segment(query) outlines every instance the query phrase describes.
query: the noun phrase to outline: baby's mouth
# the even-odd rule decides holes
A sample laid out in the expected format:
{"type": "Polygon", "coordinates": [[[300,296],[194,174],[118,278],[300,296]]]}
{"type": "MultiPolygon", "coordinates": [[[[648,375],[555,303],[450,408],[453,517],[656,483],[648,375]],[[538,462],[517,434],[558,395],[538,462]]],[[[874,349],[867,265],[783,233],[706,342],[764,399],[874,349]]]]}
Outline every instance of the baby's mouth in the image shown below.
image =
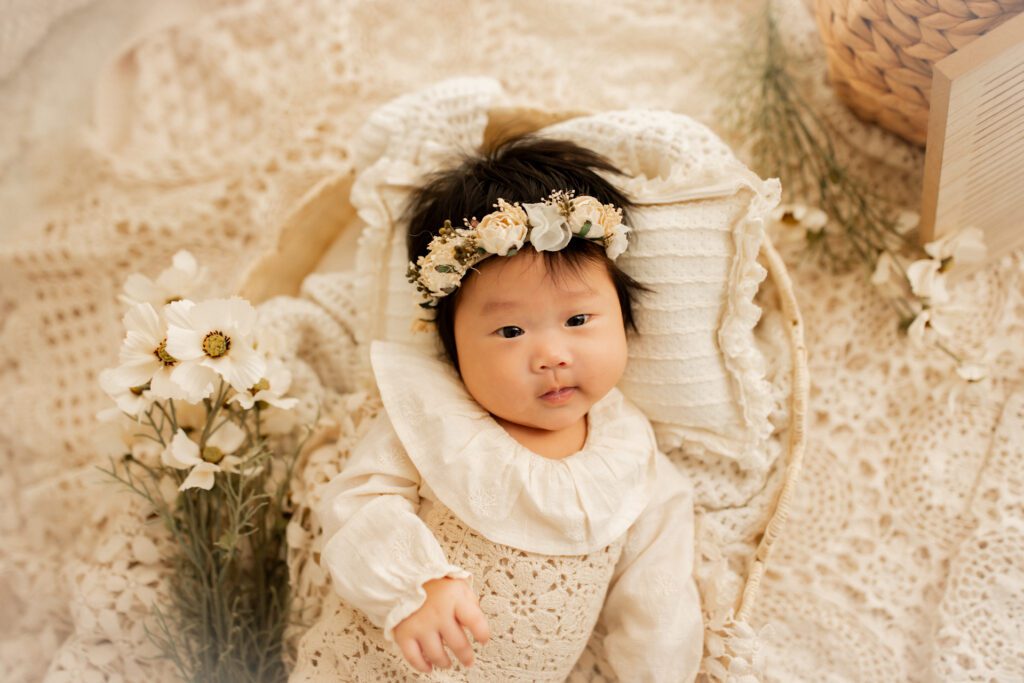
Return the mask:
{"type": "Polygon", "coordinates": [[[573,386],[569,386],[549,391],[539,397],[550,402],[559,402],[569,399],[576,391],[577,387],[573,386]]]}

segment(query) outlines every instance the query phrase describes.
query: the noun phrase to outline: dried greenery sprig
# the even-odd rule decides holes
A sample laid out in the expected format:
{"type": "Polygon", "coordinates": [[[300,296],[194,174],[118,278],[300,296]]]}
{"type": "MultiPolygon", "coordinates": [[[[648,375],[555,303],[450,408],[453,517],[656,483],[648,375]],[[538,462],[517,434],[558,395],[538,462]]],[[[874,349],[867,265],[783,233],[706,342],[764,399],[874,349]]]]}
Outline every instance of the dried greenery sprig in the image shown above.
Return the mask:
{"type": "Polygon", "coordinates": [[[897,212],[850,171],[837,154],[828,125],[807,100],[793,75],[792,60],[780,33],[773,2],[765,2],[763,13],[752,22],[747,39],[738,50],[731,90],[727,95],[728,106],[723,112],[723,121],[732,136],[746,140],[753,167],[762,175],[780,178],[787,196],[800,198],[821,208],[841,233],[833,236],[823,228],[807,234],[808,245],[836,270],[865,263],[872,270],[881,252],[899,253],[912,244],[899,228],[897,212]]]}
{"type": "MultiPolygon", "coordinates": [[[[822,221],[809,222],[803,235],[809,253],[821,257],[834,272],[864,265],[898,319],[898,326],[918,346],[929,345],[955,360],[960,375],[973,382],[985,374],[978,365],[953,349],[940,307],[949,300],[942,277],[956,263],[967,263],[983,258],[984,248],[979,230],[970,227],[920,248],[913,239],[917,220],[898,210],[851,172],[833,146],[830,126],[807,100],[794,68],[793,58],[783,41],[773,0],[765,1],[762,14],[753,20],[741,44],[734,46],[734,58],[726,61],[731,73],[721,118],[728,132],[749,155],[752,165],[760,175],[780,177],[787,198],[818,207],[824,214],[822,221]]],[[[780,218],[802,224],[783,211],[780,218]]]]}

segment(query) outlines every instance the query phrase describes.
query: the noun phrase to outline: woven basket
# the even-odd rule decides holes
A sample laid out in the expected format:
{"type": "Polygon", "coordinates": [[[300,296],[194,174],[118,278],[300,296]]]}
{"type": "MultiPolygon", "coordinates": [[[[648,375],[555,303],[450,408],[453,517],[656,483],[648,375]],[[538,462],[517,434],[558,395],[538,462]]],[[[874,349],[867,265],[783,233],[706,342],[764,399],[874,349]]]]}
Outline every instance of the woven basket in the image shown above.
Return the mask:
{"type": "Polygon", "coordinates": [[[933,64],[1024,10],[1024,0],[814,0],[816,18],[828,58],[829,76],[840,98],[861,118],[874,122],[916,144],[923,145],[926,140],[933,64]]]}

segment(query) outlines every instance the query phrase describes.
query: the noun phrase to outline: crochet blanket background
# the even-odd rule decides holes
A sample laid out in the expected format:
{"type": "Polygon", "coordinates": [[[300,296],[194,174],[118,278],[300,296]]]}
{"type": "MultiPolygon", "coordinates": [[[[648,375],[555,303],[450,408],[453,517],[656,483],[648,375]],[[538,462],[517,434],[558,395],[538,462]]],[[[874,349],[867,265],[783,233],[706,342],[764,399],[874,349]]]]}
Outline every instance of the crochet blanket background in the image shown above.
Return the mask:
{"type": "MultiPolygon", "coordinates": [[[[98,28],[129,3],[111,0],[96,3],[50,29],[49,37],[17,67],[18,55],[3,54],[10,75],[0,86],[0,194],[6,213],[0,249],[0,448],[0,518],[5,542],[0,561],[0,601],[8,617],[0,628],[0,680],[142,680],[151,675],[140,618],[159,591],[160,534],[141,534],[129,496],[111,496],[95,466],[101,462],[89,438],[95,412],[106,406],[95,373],[115,363],[121,316],[115,295],[128,272],[157,272],[180,246],[189,246],[225,292],[241,285],[239,274],[274,247],[298,200],[321,180],[350,168],[348,139],[373,108],[426,82],[463,74],[491,75],[532,105],[597,110],[639,105],[677,110],[716,128],[716,64],[757,2],[540,2],[501,3],[235,0],[189,3],[110,32],[119,57],[106,70],[87,48],[98,28]],[[68,68],[51,72],[78,49],[95,69],[82,84],[68,68]],[[132,88],[109,89],[113,74],[132,88]]],[[[808,453],[786,533],[777,545],[756,611],[772,681],[1012,679],[1023,676],[1024,559],[1024,252],[1015,253],[958,283],[958,338],[988,349],[995,377],[982,385],[961,386],[945,358],[915,352],[896,332],[895,319],[861,274],[833,276],[785,250],[805,321],[812,385],[808,453]]],[[[820,81],[816,100],[837,128],[840,148],[858,150],[851,164],[878,192],[914,209],[922,153],[852,118],[820,81]]],[[[322,332],[307,338],[305,387],[350,387],[345,306],[337,291],[308,287],[278,315],[322,332]],[[343,312],[332,319],[321,304],[343,312]]],[[[802,3],[792,1],[784,25],[792,45],[820,73],[814,25],[802,3]]],[[[328,406],[342,433],[354,434],[367,401],[352,393],[328,406]]]]}

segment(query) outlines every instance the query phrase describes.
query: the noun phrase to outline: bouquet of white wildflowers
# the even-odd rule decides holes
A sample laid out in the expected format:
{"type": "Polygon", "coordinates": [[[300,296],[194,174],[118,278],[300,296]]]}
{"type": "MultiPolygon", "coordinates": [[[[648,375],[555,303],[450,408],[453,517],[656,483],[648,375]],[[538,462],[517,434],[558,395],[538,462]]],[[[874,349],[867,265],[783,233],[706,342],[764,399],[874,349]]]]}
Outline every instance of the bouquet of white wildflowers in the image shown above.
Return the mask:
{"type": "Polygon", "coordinates": [[[288,573],[285,561],[288,487],[295,461],[311,430],[300,425],[292,410],[298,399],[285,397],[292,380],[272,334],[260,328],[257,310],[240,297],[194,301],[188,297],[203,289],[204,274],[190,253],[181,251],[155,281],[136,273],[127,279],[121,299],[127,306],[119,366],[99,373],[102,388],[118,405],[98,417],[123,422],[125,451],[106,471],[145,499],[175,540],[169,604],[154,606],[156,628],[149,633],[185,680],[209,682],[276,681],[286,678],[280,647],[288,613],[288,573]]]}

